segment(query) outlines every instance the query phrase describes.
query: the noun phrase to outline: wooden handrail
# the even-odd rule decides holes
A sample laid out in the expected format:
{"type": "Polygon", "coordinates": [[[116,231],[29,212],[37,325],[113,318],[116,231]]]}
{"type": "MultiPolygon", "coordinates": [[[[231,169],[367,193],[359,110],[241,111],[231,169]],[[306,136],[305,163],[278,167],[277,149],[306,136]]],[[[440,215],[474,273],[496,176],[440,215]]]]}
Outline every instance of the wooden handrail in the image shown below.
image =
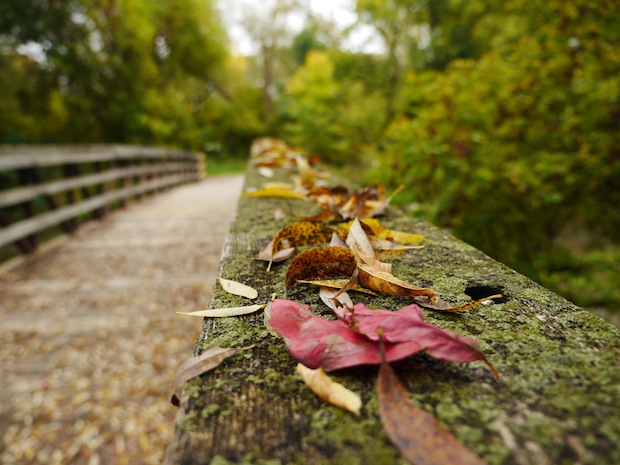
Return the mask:
{"type": "Polygon", "coordinates": [[[0,147],[0,171],[32,167],[38,167],[67,164],[74,164],[133,159],[198,159],[202,154],[194,152],[178,151],[153,147],[114,145],[88,145],[66,146],[39,146],[26,145],[22,146],[8,146],[0,147]]]}
{"type": "MultiPolygon", "coordinates": [[[[464,445],[488,464],[620,463],[620,405],[618,401],[618,361],[620,357],[620,330],[574,305],[442,230],[391,207],[378,219],[385,228],[423,235],[425,247],[386,258],[398,278],[415,285],[433,287],[445,301],[457,306],[498,293],[504,296],[468,311],[450,313],[422,310],[424,320],[458,335],[476,339],[490,362],[500,371],[499,380],[482,363],[458,364],[418,354],[392,364],[412,403],[430,413],[464,445]]],[[[377,393],[378,367],[370,365],[332,371],[328,375],[363,398],[360,417],[324,402],[296,375],[297,360],[268,324],[270,317],[260,312],[223,318],[206,316],[193,353],[197,356],[214,347],[252,349],[228,359],[218,367],[188,381],[181,396],[174,436],[166,454],[165,465],[221,463],[232,464],[334,464],[345,463],[387,465],[404,462],[382,425],[381,416],[387,415],[392,433],[397,428],[400,444],[406,443],[407,435],[418,434],[417,445],[430,436],[419,413],[396,414],[407,405],[395,389],[382,404],[377,393]]],[[[251,301],[215,285],[209,310],[269,303],[274,295],[311,307],[315,315],[336,319],[322,302],[317,287],[299,283],[285,290],[285,280],[293,259],[273,265],[268,273],[267,264],[254,258],[293,218],[275,219],[275,209],[293,212],[297,216],[314,216],[320,211],[316,203],[306,200],[242,195],[221,256],[219,276],[246,284],[258,290],[258,297],[251,301]]],[[[323,326],[292,312],[287,324],[300,328],[294,345],[319,352],[359,338],[357,323],[350,326],[350,340],[339,331],[343,326],[323,326]]],[[[373,295],[352,291],[349,297],[369,308],[396,310],[416,302],[412,298],[391,295],[373,295]]],[[[246,172],[245,193],[257,192],[267,181],[257,167],[251,164],[246,172]]],[[[296,264],[314,278],[335,265],[336,257],[319,264],[296,264]]],[[[439,464],[450,461],[440,454],[449,442],[437,435],[428,443],[439,464]]],[[[273,168],[269,182],[283,182],[293,186],[290,168],[273,168]]],[[[332,185],[352,183],[333,174],[329,179],[332,185]]],[[[373,349],[360,345],[349,354],[373,349]]],[[[382,350],[377,340],[376,354],[382,350]]]]}
{"type": "Polygon", "coordinates": [[[125,205],[128,200],[180,184],[202,179],[204,170],[204,154],[151,147],[114,145],[40,146],[0,146],[0,174],[6,180],[13,178],[13,182],[4,182],[0,190],[0,248],[15,242],[23,252],[32,252],[36,247],[36,233],[61,224],[67,232],[75,229],[76,217],[93,212],[100,218],[115,201],[125,205]],[[41,198],[48,208],[38,212],[33,206],[41,198]]]}

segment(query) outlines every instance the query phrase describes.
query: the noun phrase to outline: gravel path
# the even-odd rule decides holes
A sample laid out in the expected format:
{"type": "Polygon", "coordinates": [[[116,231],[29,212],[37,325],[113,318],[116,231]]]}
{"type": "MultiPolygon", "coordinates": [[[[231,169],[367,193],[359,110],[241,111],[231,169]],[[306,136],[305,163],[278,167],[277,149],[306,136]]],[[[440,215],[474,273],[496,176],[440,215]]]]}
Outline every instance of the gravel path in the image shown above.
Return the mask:
{"type": "Polygon", "coordinates": [[[218,272],[221,247],[233,216],[244,177],[237,175],[210,177],[200,183],[183,186],[113,213],[102,222],[90,222],[68,241],[30,258],[16,268],[0,273],[0,371],[3,380],[0,389],[0,464],[85,464],[89,465],[160,464],[171,436],[176,410],[169,402],[174,372],[178,363],[191,354],[202,319],[175,315],[176,311],[201,309],[208,305],[218,272]]]}

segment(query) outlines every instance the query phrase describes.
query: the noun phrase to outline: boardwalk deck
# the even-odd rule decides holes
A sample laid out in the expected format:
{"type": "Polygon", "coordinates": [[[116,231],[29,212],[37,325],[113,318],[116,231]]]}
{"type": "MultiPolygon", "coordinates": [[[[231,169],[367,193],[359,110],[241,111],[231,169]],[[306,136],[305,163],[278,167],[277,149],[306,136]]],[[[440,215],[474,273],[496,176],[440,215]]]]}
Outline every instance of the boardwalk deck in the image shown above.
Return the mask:
{"type": "Polygon", "coordinates": [[[218,271],[221,247],[234,214],[243,176],[218,176],[170,191],[113,214],[102,222],[94,221],[60,245],[29,257],[19,266],[0,274],[0,368],[3,382],[0,388],[0,463],[74,463],[122,464],[161,463],[164,449],[170,439],[175,409],[169,403],[170,386],[177,363],[191,354],[201,321],[175,315],[175,311],[199,308],[208,304],[218,271]]]}

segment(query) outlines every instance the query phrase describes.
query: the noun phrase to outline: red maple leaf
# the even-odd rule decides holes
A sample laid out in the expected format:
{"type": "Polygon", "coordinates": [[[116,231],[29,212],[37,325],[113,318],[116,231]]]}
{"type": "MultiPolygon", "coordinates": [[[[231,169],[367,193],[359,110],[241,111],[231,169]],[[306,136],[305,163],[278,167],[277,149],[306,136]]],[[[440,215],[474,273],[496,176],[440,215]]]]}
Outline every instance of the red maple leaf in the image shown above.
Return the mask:
{"type": "Polygon", "coordinates": [[[362,364],[380,364],[382,359],[380,338],[383,338],[384,353],[386,362],[395,361],[421,351],[435,358],[461,362],[480,360],[487,364],[497,377],[497,372],[480,350],[478,342],[472,339],[454,334],[424,321],[419,306],[412,304],[395,311],[383,310],[372,310],[360,303],[351,308],[337,309],[339,320],[328,320],[312,313],[307,305],[287,300],[277,299],[272,302],[268,322],[271,327],[283,337],[288,348],[292,355],[305,365],[311,368],[322,367],[326,372],[362,364]]]}

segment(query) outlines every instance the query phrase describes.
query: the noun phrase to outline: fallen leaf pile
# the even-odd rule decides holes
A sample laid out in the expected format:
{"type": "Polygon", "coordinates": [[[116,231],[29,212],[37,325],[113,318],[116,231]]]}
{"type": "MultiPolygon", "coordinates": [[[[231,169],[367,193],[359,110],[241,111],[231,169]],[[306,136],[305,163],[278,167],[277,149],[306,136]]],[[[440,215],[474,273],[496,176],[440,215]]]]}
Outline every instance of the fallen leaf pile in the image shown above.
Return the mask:
{"type": "MultiPolygon", "coordinates": [[[[429,414],[412,404],[405,390],[388,363],[422,352],[437,359],[458,362],[483,361],[497,378],[498,372],[482,352],[477,341],[449,332],[423,320],[421,308],[450,312],[465,311],[487,300],[502,297],[495,295],[455,307],[442,300],[435,290],[404,281],[393,274],[391,264],[382,260],[426,246],[424,236],[404,231],[396,231],[382,225],[375,217],[384,214],[395,193],[388,197],[381,185],[352,192],[341,186],[331,187],[326,184],[327,175],[313,170],[312,163],[299,152],[274,139],[262,139],[252,147],[252,160],[266,178],[273,178],[275,168],[293,170],[293,183],[267,182],[244,196],[255,198],[270,197],[311,201],[319,206],[320,212],[310,217],[298,218],[281,228],[263,250],[257,252],[256,259],[268,262],[265,273],[270,273],[273,264],[290,260],[284,279],[284,294],[296,285],[312,284],[318,287],[321,300],[332,310],[336,319],[327,319],[314,312],[304,303],[272,297],[265,308],[265,322],[270,333],[282,337],[289,351],[300,363],[296,370],[317,397],[360,416],[361,401],[357,395],[332,380],[324,373],[359,365],[380,364],[377,391],[381,420],[387,435],[406,459],[417,464],[484,463],[463,446],[429,414]],[[370,309],[362,301],[354,305],[348,291],[409,298],[411,303],[397,310],[370,309]]],[[[181,369],[174,386],[177,390],[190,377],[219,365],[221,354],[244,349],[213,348],[215,355],[207,355],[207,362],[190,361],[191,371],[181,369]]],[[[205,310],[183,313],[189,315],[215,317],[240,315],[259,310],[258,304],[245,307],[205,310]]],[[[248,285],[220,278],[220,283],[225,291],[253,299],[258,295],[248,285]]]]}

